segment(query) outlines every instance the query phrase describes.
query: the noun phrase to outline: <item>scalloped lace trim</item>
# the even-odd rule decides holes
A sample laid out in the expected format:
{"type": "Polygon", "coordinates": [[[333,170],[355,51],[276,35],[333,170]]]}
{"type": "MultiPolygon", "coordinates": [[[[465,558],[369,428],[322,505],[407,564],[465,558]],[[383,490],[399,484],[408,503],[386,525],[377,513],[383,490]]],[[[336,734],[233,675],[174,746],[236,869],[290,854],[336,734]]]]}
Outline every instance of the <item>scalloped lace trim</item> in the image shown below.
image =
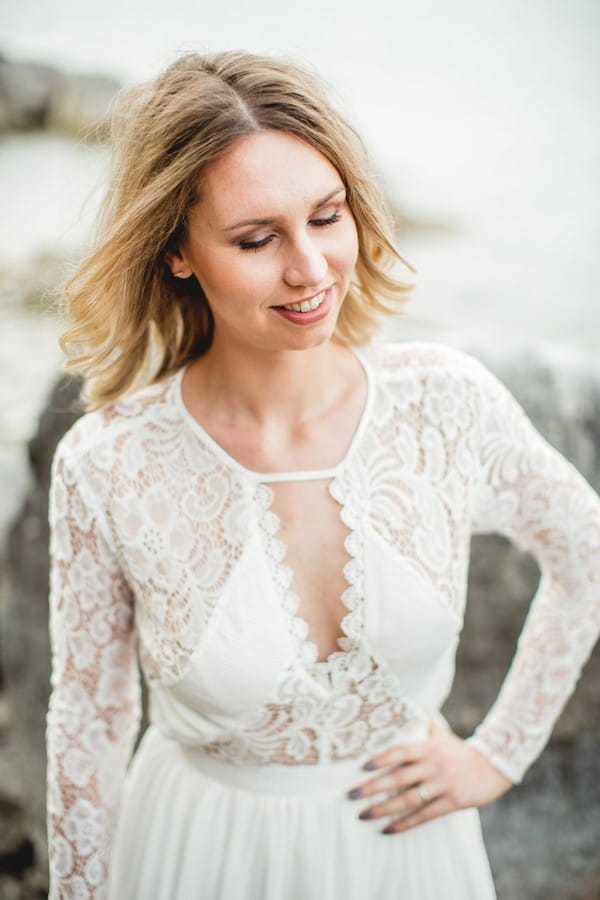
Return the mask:
{"type": "Polygon", "coordinates": [[[259,513],[259,524],[267,558],[275,584],[280,593],[282,606],[288,616],[289,630],[295,641],[298,656],[315,676],[326,676],[335,669],[347,670],[348,664],[348,655],[357,648],[363,631],[362,570],[359,561],[362,557],[362,542],[357,524],[343,502],[341,489],[336,478],[329,483],[329,491],[334,500],[340,504],[340,516],[349,531],[344,541],[344,547],[349,557],[343,568],[343,574],[348,586],[341,595],[341,602],[348,611],[340,623],[341,636],[337,639],[340,649],[329,654],[326,659],[318,660],[319,650],[317,644],[308,637],[309,625],[298,613],[301,598],[292,589],[294,575],[292,569],[285,563],[286,549],[284,542],[277,537],[281,529],[281,521],[272,508],[274,496],[272,489],[263,483],[257,486],[256,500],[259,513]]]}

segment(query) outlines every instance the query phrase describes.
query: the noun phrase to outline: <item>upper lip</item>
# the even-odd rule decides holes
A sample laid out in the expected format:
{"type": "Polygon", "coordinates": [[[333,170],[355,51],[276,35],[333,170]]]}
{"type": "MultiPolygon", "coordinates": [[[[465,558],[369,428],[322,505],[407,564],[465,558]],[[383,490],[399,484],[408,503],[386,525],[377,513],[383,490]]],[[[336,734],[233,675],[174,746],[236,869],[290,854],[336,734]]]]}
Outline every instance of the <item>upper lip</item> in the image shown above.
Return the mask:
{"type": "Polygon", "coordinates": [[[276,304],[276,306],[288,306],[294,304],[300,304],[303,302],[307,302],[324,293],[330,289],[333,285],[329,285],[328,287],[320,289],[320,290],[307,297],[289,300],[286,303],[276,304]]]}

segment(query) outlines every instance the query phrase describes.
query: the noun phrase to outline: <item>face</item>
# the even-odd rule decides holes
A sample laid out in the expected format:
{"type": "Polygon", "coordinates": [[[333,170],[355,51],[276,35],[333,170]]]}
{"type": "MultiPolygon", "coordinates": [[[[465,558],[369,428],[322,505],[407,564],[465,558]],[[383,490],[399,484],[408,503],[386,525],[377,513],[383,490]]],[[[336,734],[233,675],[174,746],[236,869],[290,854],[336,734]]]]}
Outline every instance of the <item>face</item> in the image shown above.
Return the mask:
{"type": "Polygon", "coordinates": [[[243,350],[277,351],[313,347],[331,338],[357,260],[358,244],[355,224],[346,201],[343,182],[333,165],[315,149],[289,133],[265,131],[240,139],[227,154],[210,165],[200,179],[200,200],[191,211],[187,238],[167,260],[173,273],[185,277],[194,274],[203,288],[214,317],[213,351],[225,345],[243,350]]]}

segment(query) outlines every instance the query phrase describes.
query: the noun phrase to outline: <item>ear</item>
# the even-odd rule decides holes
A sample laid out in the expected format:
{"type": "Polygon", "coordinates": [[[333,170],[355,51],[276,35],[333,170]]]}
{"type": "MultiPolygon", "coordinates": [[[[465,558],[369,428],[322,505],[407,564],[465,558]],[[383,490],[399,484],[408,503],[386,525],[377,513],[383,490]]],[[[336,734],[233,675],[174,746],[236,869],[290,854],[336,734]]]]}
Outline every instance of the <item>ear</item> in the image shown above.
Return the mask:
{"type": "Polygon", "coordinates": [[[174,276],[183,279],[189,278],[193,273],[189,265],[179,251],[170,251],[165,254],[165,261],[174,276]]]}

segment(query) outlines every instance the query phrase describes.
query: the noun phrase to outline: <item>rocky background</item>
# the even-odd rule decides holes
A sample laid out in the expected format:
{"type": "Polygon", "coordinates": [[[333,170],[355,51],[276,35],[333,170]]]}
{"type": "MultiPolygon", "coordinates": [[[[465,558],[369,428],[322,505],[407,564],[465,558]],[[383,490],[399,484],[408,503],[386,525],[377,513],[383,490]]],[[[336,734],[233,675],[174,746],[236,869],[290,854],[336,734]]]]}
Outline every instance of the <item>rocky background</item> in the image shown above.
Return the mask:
{"type": "MultiPolygon", "coordinates": [[[[44,734],[50,670],[47,619],[48,538],[47,497],[51,457],[60,436],[78,415],[77,383],[63,378],[52,387],[28,451],[28,490],[18,504],[11,470],[1,470],[3,503],[0,524],[0,900],[47,896],[44,808],[44,734]]],[[[600,900],[600,715],[600,653],[596,649],[555,730],[550,745],[519,786],[482,813],[486,841],[496,879],[499,900],[600,900]]],[[[459,653],[457,679],[445,713],[458,733],[469,734],[490,705],[507,668],[538,577],[534,562],[497,536],[474,539],[467,619],[459,653]]],[[[480,341],[470,345],[458,334],[444,338],[477,354],[510,387],[544,435],[573,461],[594,487],[600,491],[600,367],[590,358],[527,343],[507,348],[480,341]]],[[[51,128],[99,138],[105,133],[106,112],[117,85],[108,79],[64,75],[46,67],[12,63],[0,57],[0,129],[51,128]]],[[[19,302],[36,305],[41,289],[56,279],[57,261],[49,260],[39,281],[25,279],[13,288],[19,302]]],[[[400,326],[395,326],[396,337],[404,336],[400,326]]]]}
{"type": "Polygon", "coordinates": [[[106,136],[107,115],[113,96],[120,86],[118,82],[108,77],[84,74],[79,75],[63,73],[51,67],[34,63],[10,61],[0,54],[0,132],[35,129],[53,129],[80,137],[93,136],[100,139],[106,136]]]}

